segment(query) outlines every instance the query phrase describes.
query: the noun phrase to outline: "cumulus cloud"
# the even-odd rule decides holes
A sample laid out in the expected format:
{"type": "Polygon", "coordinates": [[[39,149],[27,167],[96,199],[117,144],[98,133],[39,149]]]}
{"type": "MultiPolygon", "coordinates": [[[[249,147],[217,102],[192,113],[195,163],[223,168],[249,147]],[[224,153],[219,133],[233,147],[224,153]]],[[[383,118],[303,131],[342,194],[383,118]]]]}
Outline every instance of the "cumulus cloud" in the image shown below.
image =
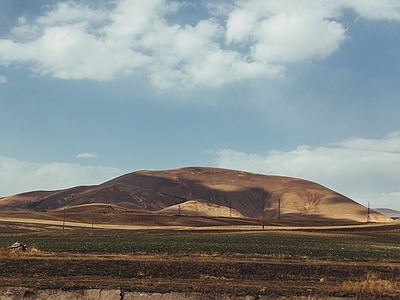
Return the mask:
{"type": "Polygon", "coordinates": [[[366,2],[337,0],[332,1],[292,0],[273,1],[257,0],[216,1],[204,5],[210,14],[193,25],[168,21],[168,16],[179,13],[182,7],[198,8],[186,1],[181,2],[161,0],[135,1],[120,0],[107,3],[94,3],[90,6],[76,1],[60,2],[53,6],[44,7],[42,15],[29,22],[23,17],[18,18],[18,25],[11,32],[11,36],[0,40],[0,65],[25,64],[35,74],[41,76],[46,75],[62,79],[87,79],[103,81],[134,74],[147,75],[156,88],[192,88],[200,85],[215,86],[250,78],[282,76],[289,64],[306,60],[323,59],[339,49],[341,44],[347,39],[346,30],[340,20],[341,10],[351,8],[362,17],[372,19],[400,20],[400,3],[389,0],[371,0],[366,2]]]}
{"type": "Polygon", "coordinates": [[[97,154],[95,153],[90,153],[84,152],[86,153],[81,153],[76,156],[78,158],[97,158],[97,154]]]}
{"type": "Polygon", "coordinates": [[[341,141],[337,145],[342,147],[357,150],[374,151],[383,152],[387,152],[400,153],[400,132],[395,132],[387,134],[384,138],[378,140],[374,139],[352,138],[341,141]]]}
{"type": "Polygon", "coordinates": [[[383,19],[400,21],[400,10],[398,1],[386,0],[382,1],[378,0],[373,0],[365,1],[361,2],[357,0],[341,0],[341,6],[348,7],[354,9],[362,17],[370,19],[377,20],[383,19]]]}
{"type": "Polygon", "coordinates": [[[310,3],[287,1],[280,1],[279,4],[268,1],[253,1],[242,1],[229,15],[227,22],[226,40],[229,44],[233,43],[244,44],[248,46],[253,59],[267,63],[280,63],[295,62],[307,59],[318,58],[324,58],[337,50],[340,44],[346,39],[345,30],[340,22],[332,20],[326,16],[334,17],[334,12],[330,7],[318,2],[314,4],[310,3]]]}
{"type": "Polygon", "coordinates": [[[115,168],[102,166],[84,166],[79,164],[63,163],[58,162],[50,163],[38,163],[23,161],[10,157],[4,156],[0,156],[0,197],[35,190],[53,190],[71,187],[81,185],[87,185],[98,184],[113,178],[122,174],[121,170],[115,168]]]}
{"type": "Polygon", "coordinates": [[[398,185],[400,178],[400,171],[398,167],[400,163],[400,132],[394,132],[380,139],[351,138],[337,143],[332,143],[331,147],[322,147],[300,146],[291,151],[270,150],[266,155],[249,154],[228,149],[216,151],[216,166],[244,170],[258,173],[291,176],[315,181],[365,204],[370,200],[376,206],[389,205],[400,209],[400,193],[398,185]]]}
{"type": "Polygon", "coordinates": [[[0,84],[3,84],[8,82],[7,77],[6,77],[2,75],[0,75],[0,84]]]}

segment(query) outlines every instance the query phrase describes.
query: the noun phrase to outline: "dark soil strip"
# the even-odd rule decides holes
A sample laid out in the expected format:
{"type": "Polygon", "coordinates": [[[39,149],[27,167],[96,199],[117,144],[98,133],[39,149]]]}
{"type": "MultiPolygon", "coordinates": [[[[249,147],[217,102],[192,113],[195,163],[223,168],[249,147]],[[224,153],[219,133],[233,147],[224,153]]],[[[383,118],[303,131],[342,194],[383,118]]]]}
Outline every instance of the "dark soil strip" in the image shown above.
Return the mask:
{"type": "Polygon", "coordinates": [[[0,286],[18,286],[48,288],[77,289],[86,288],[122,288],[129,290],[157,292],[186,291],[209,292],[233,292],[237,294],[253,294],[306,295],[311,292],[321,295],[330,295],[343,296],[340,286],[346,281],[364,280],[370,273],[381,280],[400,281],[399,265],[347,264],[324,263],[320,264],[316,261],[303,262],[299,261],[287,262],[273,262],[263,261],[257,262],[195,261],[139,260],[50,259],[26,258],[22,259],[12,258],[2,258],[0,262],[0,286]]]}

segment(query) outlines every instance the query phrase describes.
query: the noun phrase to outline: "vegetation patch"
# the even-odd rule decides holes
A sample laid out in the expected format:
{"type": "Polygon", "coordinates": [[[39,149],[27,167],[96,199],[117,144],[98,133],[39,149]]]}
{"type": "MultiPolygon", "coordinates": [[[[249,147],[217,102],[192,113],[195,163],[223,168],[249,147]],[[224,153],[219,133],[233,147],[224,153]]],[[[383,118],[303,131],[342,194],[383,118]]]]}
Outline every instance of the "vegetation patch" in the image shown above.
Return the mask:
{"type": "Polygon", "coordinates": [[[156,254],[179,255],[247,255],[252,256],[256,255],[274,258],[289,258],[336,260],[369,261],[387,261],[400,260],[400,240],[398,230],[372,235],[364,235],[363,232],[318,234],[305,232],[273,232],[269,231],[248,233],[244,232],[212,233],[214,232],[200,233],[191,231],[179,232],[147,231],[128,231],[98,230],[94,235],[87,231],[70,231],[67,235],[47,234],[3,235],[0,241],[0,247],[7,247],[14,243],[17,239],[30,247],[49,252],[87,253],[156,254]]]}
{"type": "Polygon", "coordinates": [[[213,232],[150,230],[135,231],[113,230],[69,230],[65,235],[55,232],[34,233],[30,232],[12,234],[6,232],[0,233],[0,285],[63,289],[67,290],[89,288],[122,289],[126,291],[232,293],[236,295],[301,296],[341,296],[369,298],[378,296],[393,300],[400,292],[400,248],[399,229],[393,229],[374,232],[364,230],[356,231],[301,231],[213,232]],[[28,250],[24,252],[11,252],[6,248],[17,240],[28,245],[28,250]]]}

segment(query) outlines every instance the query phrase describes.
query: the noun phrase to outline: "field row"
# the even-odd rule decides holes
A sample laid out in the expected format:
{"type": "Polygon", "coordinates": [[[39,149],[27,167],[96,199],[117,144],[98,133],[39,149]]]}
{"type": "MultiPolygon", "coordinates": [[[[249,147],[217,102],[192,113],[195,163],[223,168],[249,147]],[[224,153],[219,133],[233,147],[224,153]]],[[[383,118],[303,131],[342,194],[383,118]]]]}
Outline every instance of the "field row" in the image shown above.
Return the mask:
{"type": "Polygon", "coordinates": [[[14,234],[0,233],[0,247],[5,248],[18,240],[31,248],[46,252],[89,253],[122,253],[184,255],[241,255],[254,256],[258,255],[275,258],[290,258],[364,261],[400,261],[400,230],[392,230],[376,232],[367,231],[351,232],[280,232],[276,231],[252,232],[236,232],[220,233],[210,232],[206,233],[196,232],[133,231],[127,231],[106,230],[93,233],[81,231],[71,232],[67,235],[45,234],[14,234]]]}
{"type": "Polygon", "coordinates": [[[40,289],[44,290],[49,289],[76,290],[97,289],[166,293],[173,292],[197,292],[209,294],[250,295],[254,296],[263,295],[270,297],[297,296],[307,296],[311,295],[321,297],[331,296],[338,297],[357,297],[357,299],[395,299],[400,292],[400,263],[346,262],[292,259],[288,260],[264,258],[252,259],[245,257],[207,257],[152,255],[104,255],[86,254],[76,255],[60,253],[40,253],[36,255],[20,253],[3,257],[0,261],[0,286],[7,287],[13,286],[40,289]]]}
{"type": "Polygon", "coordinates": [[[34,232],[21,228],[16,231],[9,227],[0,229],[0,286],[9,286],[48,289],[120,289],[128,291],[165,292],[193,292],[241,295],[310,296],[308,295],[358,297],[358,299],[373,299],[378,296],[382,299],[395,299],[400,292],[400,232],[398,228],[331,230],[255,231],[251,232],[215,231],[132,230],[68,229],[63,236],[59,230],[34,232]],[[28,252],[9,252],[6,247],[17,241],[27,244],[28,252]]]}

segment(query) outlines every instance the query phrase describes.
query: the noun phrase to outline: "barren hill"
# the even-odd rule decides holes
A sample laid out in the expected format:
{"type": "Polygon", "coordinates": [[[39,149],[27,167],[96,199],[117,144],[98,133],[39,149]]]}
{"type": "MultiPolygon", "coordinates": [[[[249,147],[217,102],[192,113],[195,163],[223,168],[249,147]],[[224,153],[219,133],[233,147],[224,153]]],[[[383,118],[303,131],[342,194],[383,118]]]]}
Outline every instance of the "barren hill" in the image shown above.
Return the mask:
{"type": "MultiPolygon", "coordinates": [[[[200,167],[192,167],[179,169],[162,171],[139,171],[127,174],[96,186],[83,186],[57,191],[40,191],[21,194],[0,199],[0,210],[27,210],[34,211],[55,210],[64,208],[81,206],[90,209],[95,204],[105,204],[117,206],[122,209],[174,214],[181,213],[196,215],[241,217],[256,218],[280,218],[342,220],[365,222],[367,218],[367,208],[340,194],[316,183],[301,179],[279,176],[271,176],[224,169],[200,167]]],[[[389,222],[391,219],[375,211],[370,212],[370,221],[389,222]]]]}
{"type": "Polygon", "coordinates": [[[395,210],[386,208],[375,208],[374,210],[389,217],[393,219],[400,219],[400,211],[395,210]]]}

